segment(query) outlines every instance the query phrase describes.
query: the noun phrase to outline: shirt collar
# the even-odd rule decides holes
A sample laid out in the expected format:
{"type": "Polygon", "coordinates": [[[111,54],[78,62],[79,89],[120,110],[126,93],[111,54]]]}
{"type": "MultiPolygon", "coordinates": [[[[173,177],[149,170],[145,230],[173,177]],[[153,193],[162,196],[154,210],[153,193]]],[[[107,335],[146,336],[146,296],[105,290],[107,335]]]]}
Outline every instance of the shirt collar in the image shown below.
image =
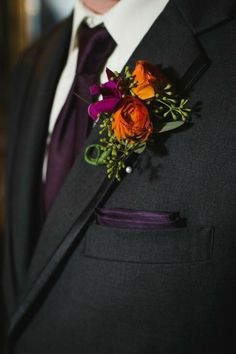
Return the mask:
{"type": "Polygon", "coordinates": [[[94,27],[99,24],[103,23],[110,34],[118,45],[124,49],[124,50],[129,47],[130,39],[135,34],[135,39],[138,45],[153,23],[160,13],[162,12],[169,0],[121,0],[105,14],[100,15],[94,13],[85,7],[80,0],[76,0],[74,11],[72,33],[70,51],[77,47],[77,31],[81,22],[85,19],[87,23],[90,27],[94,27]]]}

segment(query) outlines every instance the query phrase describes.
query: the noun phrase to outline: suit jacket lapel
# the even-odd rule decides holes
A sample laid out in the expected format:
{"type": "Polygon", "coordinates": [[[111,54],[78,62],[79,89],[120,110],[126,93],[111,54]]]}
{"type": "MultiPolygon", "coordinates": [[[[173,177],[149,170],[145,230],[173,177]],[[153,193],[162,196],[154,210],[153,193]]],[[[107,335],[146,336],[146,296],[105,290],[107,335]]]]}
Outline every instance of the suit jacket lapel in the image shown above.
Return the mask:
{"type": "Polygon", "coordinates": [[[58,29],[50,38],[45,49],[42,52],[40,44],[36,57],[28,61],[23,61],[21,65],[22,75],[26,72],[31,72],[30,84],[25,91],[22,101],[25,105],[21,107],[19,115],[23,117],[17,140],[17,145],[15,153],[13,171],[11,171],[11,177],[13,180],[11,191],[12,195],[12,218],[11,223],[13,228],[12,232],[17,234],[13,241],[13,251],[17,266],[15,270],[18,286],[22,283],[28,266],[30,254],[37,239],[40,226],[40,203],[39,199],[40,191],[42,165],[49,114],[57,82],[62,69],[64,65],[68,49],[68,44],[71,28],[71,17],[58,28],[58,29]]]}
{"type": "MultiPolygon", "coordinates": [[[[64,258],[83,234],[83,229],[93,216],[94,209],[111,190],[115,186],[115,182],[106,178],[105,168],[101,167],[96,168],[85,163],[82,153],[77,159],[60,192],[43,228],[37,248],[29,269],[28,279],[20,305],[12,321],[10,333],[14,333],[17,325],[29,310],[61,263],[64,258]]],[[[133,54],[127,64],[132,65],[139,59],[146,59],[161,66],[168,71],[171,79],[180,82],[184,89],[188,89],[196,82],[207,68],[209,61],[193,35],[192,30],[176,6],[174,1],[170,1],[167,6],[133,54]]],[[[99,141],[98,127],[95,127],[88,139],[86,145],[99,141]]]]}

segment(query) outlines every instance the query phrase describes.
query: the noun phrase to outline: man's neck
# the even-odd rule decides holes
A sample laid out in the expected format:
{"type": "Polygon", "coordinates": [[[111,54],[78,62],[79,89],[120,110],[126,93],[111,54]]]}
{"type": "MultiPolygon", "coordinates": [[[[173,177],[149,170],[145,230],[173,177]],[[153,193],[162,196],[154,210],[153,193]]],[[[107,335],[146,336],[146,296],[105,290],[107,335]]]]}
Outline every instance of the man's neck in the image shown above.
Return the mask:
{"type": "Polygon", "coordinates": [[[95,13],[102,14],[103,14],[108,11],[116,4],[120,1],[118,0],[82,0],[83,5],[89,9],[91,11],[95,13]]]}

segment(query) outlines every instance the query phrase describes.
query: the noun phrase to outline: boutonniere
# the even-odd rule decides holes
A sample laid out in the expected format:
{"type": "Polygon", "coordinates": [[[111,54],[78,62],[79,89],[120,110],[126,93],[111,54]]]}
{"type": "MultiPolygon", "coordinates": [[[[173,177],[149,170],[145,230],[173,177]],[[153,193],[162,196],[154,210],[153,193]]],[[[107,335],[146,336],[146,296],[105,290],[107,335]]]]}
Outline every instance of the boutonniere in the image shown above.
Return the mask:
{"type": "Polygon", "coordinates": [[[107,173],[108,178],[115,177],[120,181],[120,174],[122,170],[128,168],[125,164],[127,158],[132,152],[140,154],[149,147],[153,140],[152,137],[161,133],[175,129],[187,122],[192,110],[188,106],[188,99],[182,98],[176,93],[170,81],[160,68],[148,62],[139,60],[136,64],[134,70],[131,72],[129,67],[126,67],[124,75],[106,70],[108,81],[100,85],[93,85],[90,89],[91,95],[102,95],[102,100],[96,102],[89,105],[88,112],[90,117],[94,120],[95,124],[99,124],[101,138],[98,144],[89,145],[85,150],[85,161],[95,166],[106,165],[107,173]]]}

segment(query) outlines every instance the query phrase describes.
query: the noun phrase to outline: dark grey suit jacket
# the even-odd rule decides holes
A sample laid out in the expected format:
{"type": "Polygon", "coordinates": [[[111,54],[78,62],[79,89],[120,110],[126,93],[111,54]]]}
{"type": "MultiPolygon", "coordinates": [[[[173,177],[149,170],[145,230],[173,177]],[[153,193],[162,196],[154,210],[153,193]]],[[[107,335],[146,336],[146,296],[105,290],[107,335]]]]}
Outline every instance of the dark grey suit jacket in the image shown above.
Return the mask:
{"type": "MultiPolygon", "coordinates": [[[[157,143],[155,151],[147,151],[134,161],[132,174],[124,175],[120,184],[106,179],[105,168],[86,165],[82,154],[78,157],[42,229],[40,225],[39,206],[42,163],[50,109],[58,80],[66,59],[71,28],[71,18],[65,21],[23,54],[15,72],[12,99],[12,113],[10,122],[8,204],[8,228],[5,263],[5,289],[9,320],[9,353],[24,354],[79,354],[216,354],[236,352],[236,212],[236,165],[235,161],[236,139],[236,25],[232,17],[235,0],[170,0],[167,6],[128,61],[132,66],[137,59],[146,59],[162,67],[181,90],[189,94],[191,105],[199,107],[188,127],[162,136],[157,143]],[[97,206],[103,207],[158,211],[179,211],[186,220],[186,227],[167,230],[142,230],[100,226],[95,223],[94,211],[97,206]]],[[[98,128],[93,128],[86,144],[99,141],[98,128]]]]}

